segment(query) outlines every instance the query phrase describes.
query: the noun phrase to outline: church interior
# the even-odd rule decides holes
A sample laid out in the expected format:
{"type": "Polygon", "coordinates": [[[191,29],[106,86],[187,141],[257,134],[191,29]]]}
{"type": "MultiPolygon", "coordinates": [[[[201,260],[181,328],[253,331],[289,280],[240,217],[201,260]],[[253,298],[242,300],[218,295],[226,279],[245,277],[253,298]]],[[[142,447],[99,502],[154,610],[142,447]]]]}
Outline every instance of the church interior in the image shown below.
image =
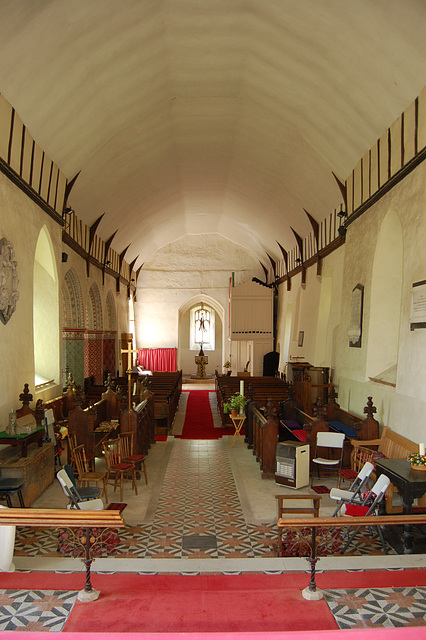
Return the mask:
{"type": "MultiPolygon", "coordinates": [[[[347,490],[367,452],[376,472],[393,474],[381,507],[383,516],[418,517],[385,533],[386,554],[380,537],[361,535],[346,554],[329,554],[318,562],[318,580],[331,571],[348,598],[347,576],[369,572],[362,588],[395,586],[378,581],[382,571],[419,572],[399,587],[416,590],[405,619],[363,623],[359,613],[340,618],[326,586],[332,626],[291,627],[301,632],[352,628],[405,627],[426,625],[425,543],[426,441],[426,195],[426,4],[418,0],[135,0],[21,0],[1,0],[0,17],[0,533],[13,529],[13,572],[8,572],[0,548],[0,636],[21,627],[7,612],[7,589],[38,588],[33,575],[59,571],[84,587],[82,560],[64,552],[56,530],[35,522],[35,510],[54,510],[64,528],[81,512],[81,522],[124,522],[111,554],[101,554],[91,566],[93,584],[109,576],[292,576],[306,588],[310,571],[306,558],[283,553],[289,532],[277,528],[277,493],[302,509],[306,500],[319,505],[319,517],[331,517],[336,506],[329,491],[337,488],[336,474],[317,476],[313,460],[319,432],[342,434],[339,486],[347,490]],[[97,515],[87,508],[67,509],[69,498],[54,475],[69,462],[79,482],[89,474],[103,502],[97,515]],[[307,447],[307,480],[290,480],[278,457],[282,442],[292,461],[307,447]],[[239,415],[231,418],[223,405],[239,393],[246,401],[239,415]],[[132,477],[115,468],[118,485],[107,484],[118,455],[132,477]]],[[[258,611],[254,627],[206,627],[213,631],[287,631],[262,625],[258,611]]],[[[84,631],[62,613],[49,631],[84,631]]],[[[170,626],[168,634],[205,629],[170,626]]],[[[154,625],[123,631],[164,631],[154,625]]],[[[39,620],[25,631],[43,631],[39,620]]]]}

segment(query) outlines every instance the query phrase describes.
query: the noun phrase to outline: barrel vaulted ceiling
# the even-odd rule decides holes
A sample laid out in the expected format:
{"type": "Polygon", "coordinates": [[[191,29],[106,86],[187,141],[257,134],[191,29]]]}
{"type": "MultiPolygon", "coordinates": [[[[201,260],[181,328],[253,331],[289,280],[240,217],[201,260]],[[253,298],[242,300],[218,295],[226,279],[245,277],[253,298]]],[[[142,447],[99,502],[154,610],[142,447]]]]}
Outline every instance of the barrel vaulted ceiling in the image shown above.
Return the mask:
{"type": "Polygon", "coordinates": [[[70,180],[80,171],[69,199],[78,216],[89,225],[105,212],[97,233],[105,240],[117,230],[112,246],[119,253],[129,244],[126,261],[138,257],[136,267],[149,259],[158,248],[190,234],[217,233],[238,243],[264,262],[266,254],[280,258],[278,243],[290,250],[295,243],[291,227],[302,237],[311,230],[304,208],[319,222],[342,202],[332,171],[344,182],[357,162],[422,90],[426,75],[426,2],[422,0],[0,0],[0,90],[18,113],[36,140],[70,180]]]}

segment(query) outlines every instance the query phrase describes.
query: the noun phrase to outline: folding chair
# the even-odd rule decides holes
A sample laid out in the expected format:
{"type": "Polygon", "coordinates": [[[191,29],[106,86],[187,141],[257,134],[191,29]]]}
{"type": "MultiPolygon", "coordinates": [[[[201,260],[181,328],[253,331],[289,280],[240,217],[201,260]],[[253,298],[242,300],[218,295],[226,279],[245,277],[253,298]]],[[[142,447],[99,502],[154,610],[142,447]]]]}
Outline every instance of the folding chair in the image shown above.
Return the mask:
{"type": "Polygon", "coordinates": [[[60,446],[58,442],[54,428],[55,422],[53,409],[49,409],[45,411],[45,419],[46,437],[46,441],[54,444],[55,464],[55,468],[57,464],[60,468],[62,465],[60,454],[60,446]]]}
{"type": "Polygon", "coordinates": [[[330,432],[318,432],[317,436],[315,454],[312,463],[318,467],[318,477],[320,477],[319,470],[321,467],[326,468],[336,468],[340,469],[341,467],[343,455],[343,447],[345,436],[346,434],[330,432]],[[320,448],[323,450],[328,449],[331,451],[331,455],[335,455],[335,450],[340,450],[340,456],[337,458],[326,458],[317,455],[320,448]]]}
{"type": "Polygon", "coordinates": [[[56,476],[66,497],[68,498],[69,502],[66,509],[95,510],[103,510],[104,506],[101,498],[85,500],[81,500],[77,490],[74,486],[65,470],[62,469],[57,472],[56,476]]]}
{"type": "Polygon", "coordinates": [[[6,500],[8,508],[12,507],[11,495],[17,494],[21,508],[25,508],[22,492],[22,488],[24,487],[25,481],[23,477],[3,477],[0,469],[0,500],[6,500]]]}
{"type": "Polygon", "coordinates": [[[331,499],[339,501],[339,502],[332,516],[333,518],[337,515],[344,504],[354,502],[358,500],[358,505],[360,500],[361,491],[366,483],[367,483],[370,476],[374,469],[374,465],[370,462],[366,462],[357,475],[349,489],[350,490],[343,490],[338,487],[331,489],[329,496],[331,499]]]}
{"type": "Polygon", "coordinates": [[[67,464],[63,466],[63,470],[67,473],[74,487],[75,491],[79,497],[79,501],[94,499],[100,497],[102,490],[100,487],[78,487],[72,469],[70,465],[67,464]]]}
{"type": "MultiPolygon", "coordinates": [[[[372,488],[367,494],[361,503],[353,503],[343,505],[344,515],[351,516],[373,516],[377,515],[380,504],[384,498],[386,491],[390,484],[390,479],[382,473],[372,488]]],[[[347,542],[340,554],[344,554],[350,544],[354,539],[362,527],[358,525],[348,538],[347,542]]],[[[384,552],[387,556],[387,550],[382,531],[379,525],[375,527],[381,541],[384,552]]],[[[345,538],[349,533],[350,527],[349,526],[344,535],[345,538]]]]}

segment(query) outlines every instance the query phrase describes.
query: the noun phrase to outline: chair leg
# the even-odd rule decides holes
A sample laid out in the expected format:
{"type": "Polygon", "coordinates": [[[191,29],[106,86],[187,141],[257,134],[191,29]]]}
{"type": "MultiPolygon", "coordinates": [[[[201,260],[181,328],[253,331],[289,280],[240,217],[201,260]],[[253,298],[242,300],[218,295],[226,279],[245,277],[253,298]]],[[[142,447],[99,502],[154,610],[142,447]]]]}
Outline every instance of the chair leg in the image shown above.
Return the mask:
{"type": "Polygon", "coordinates": [[[23,498],[22,491],[20,490],[16,493],[18,493],[19,503],[20,501],[20,506],[23,508],[25,508],[25,506],[23,498]]]}
{"type": "Polygon", "coordinates": [[[146,485],[148,484],[147,475],[145,460],[144,459],[142,463],[143,467],[143,471],[145,479],[146,485]]]}
{"type": "Polygon", "coordinates": [[[6,494],[7,507],[12,508],[12,505],[11,498],[10,494],[6,494]]]}

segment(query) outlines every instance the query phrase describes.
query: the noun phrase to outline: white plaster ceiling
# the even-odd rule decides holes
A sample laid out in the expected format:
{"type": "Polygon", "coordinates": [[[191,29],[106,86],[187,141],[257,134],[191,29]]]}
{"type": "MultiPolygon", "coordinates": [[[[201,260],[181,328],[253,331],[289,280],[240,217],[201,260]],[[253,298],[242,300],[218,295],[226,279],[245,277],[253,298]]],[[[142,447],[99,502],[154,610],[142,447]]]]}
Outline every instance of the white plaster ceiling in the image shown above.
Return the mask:
{"type": "Polygon", "coordinates": [[[266,253],[281,258],[277,241],[290,250],[295,242],[290,226],[303,236],[311,230],[303,208],[320,221],[342,202],[332,171],[344,181],[357,162],[424,87],[426,74],[425,0],[0,0],[0,90],[15,108],[39,144],[70,179],[80,172],[68,202],[89,226],[105,211],[98,232],[105,240],[118,230],[111,247],[120,252],[129,244],[126,261],[139,256],[136,267],[149,259],[157,249],[189,234],[216,233],[237,242],[267,265],[266,253]]]}

